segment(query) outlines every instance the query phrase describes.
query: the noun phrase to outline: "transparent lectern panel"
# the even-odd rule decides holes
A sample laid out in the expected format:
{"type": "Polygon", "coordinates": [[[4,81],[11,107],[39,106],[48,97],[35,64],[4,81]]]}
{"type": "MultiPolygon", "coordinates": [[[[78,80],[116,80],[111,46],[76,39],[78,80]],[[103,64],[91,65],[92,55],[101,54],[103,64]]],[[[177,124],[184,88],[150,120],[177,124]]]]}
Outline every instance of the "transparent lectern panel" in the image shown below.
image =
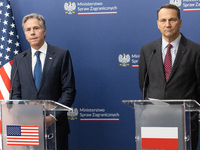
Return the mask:
{"type": "Polygon", "coordinates": [[[166,100],[152,99],[148,99],[150,100],[122,100],[122,104],[123,103],[127,105],[133,109],[134,109],[135,104],[142,105],[145,103],[145,105],[152,105],[150,104],[157,105],[164,105],[168,104],[173,105],[184,105],[185,107],[185,111],[190,111],[188,112],[195,111],[200,111],[200,104],[195,100],[184,100],[180,99],[166,100]]]}
{"type": "Polygon", "coordinates": [[[44,106],[44,109],[52,111],[70,111],[73,109],[69,107],[54,101],[50,100],[33,100],[31,101],[22,101],[25,103],[31,105],[31,104],[34,105],[39,104],[44,106]]]}
{"type": "Polygon", "coordinates": [[[43,110],[43,106],[41,105],[28,105],[2,104],[2,128],[3,148],[5,150],[43,150],[45,149],[44,142],[44,127],[43,110]]]}
{"type": "MultiPolygon", "coordinates": [[[[56,117],[56,113],[60,113],[60,111],[72,111],[72,108],[66,106],[54,101],[50,100],[0,100],[0,106],[2,106],[1,112],[2,128],[3,149],[10,150],[56,150],[56,122],[51,125],[52,126],[47,127],[47,120],[43,118],[50,116],[49,115],[56,117]],[[36,135],[24,138],[23,136],[22,138],[22,131],[26,130],[25,128],[31,129],[27,132],[32,132],[34,129],[34,132],[39,132],[36,135]],[[9,140],[12,140],[13,144],[10,144],[9,140]],[[13,139],[13,136],[17,136],[15,137],[13,139]]],[[[0,148],[1,150],[1,146],[0,144],[0,148]]]]}
{"type": "MultiPolygon", "coordinates": [[[[135,118],[136,136],[135,134],[136,140],[137,150],[153,150],[157,149],[162,150],[168,149],[167,150],[175,149],[182,150],[191,150],[191,114],[200,112],[200,105],[197,101],[193,100],[188,100],[178,99],[168,100],[150,99],[148,100],[122,100],[122,104],[123,103],[135,110],[135,118]],[[160,136],[162,137],[166,137],[166,134],[156,134],[159,133],[170,133],[170,131],[174,131],[171,138],[171,134],[167,134],[172,140],[177,142],[177,135],[178,135],[178,147],[154,148],[147,147],[142,147],[145,142],[153,139],[159,140],[156,138],[160,136]],[[177,134],[173,134],[177,132],[177,134]],[[143,143],[142,141],[143,138],[143,143]]],[[[161,143],[163,139],[157,143],[161,145],[165,145],[161,143]]],[[[153,141],[145,145],[152,145],[153,141]]],[[[168,143],[167,145],[173,145],[168,143]]]]}
{"type": "Polygon", "coordinates": [[[135,108],[135,116],[136,138],[136,142],[137,150],[161,149],[163,150],[167,149],[168,150],[172,149],[185,150],[186,145],[185,136],[186,133],[185,128],[185,121],[184,106],[182,105],[148,105],[142,104],[144,105],[137,105],[136,103],[135,108]]]}
{"type": "Polygon", "coordinates": [[[35,105],[41,105],[43,106],[45,110],[63,111],[72,111],[73,109],[69,107],[55,101],[51,100],[0,100],[0,104],[7,104],[5,103],[14,104],[20,104],[35,105]]]}
{"type": "MultiPolygon", "coordinates": [[[[44,127],[46,128],[45,133],[45,142],[47,149],[48,150],[57,150],[57,146],[56,131],[56,122],[53,123],[53,124],[47,127],[48,126],[44,127]]],[[[56,116],[56,111],[54,110],[49,110],[47,111],[46,112],[46,116],[49,116],[51,114],[52,116],[56,116]]],[[[48,123],[45,124],[47,125],[48,123]]]]}

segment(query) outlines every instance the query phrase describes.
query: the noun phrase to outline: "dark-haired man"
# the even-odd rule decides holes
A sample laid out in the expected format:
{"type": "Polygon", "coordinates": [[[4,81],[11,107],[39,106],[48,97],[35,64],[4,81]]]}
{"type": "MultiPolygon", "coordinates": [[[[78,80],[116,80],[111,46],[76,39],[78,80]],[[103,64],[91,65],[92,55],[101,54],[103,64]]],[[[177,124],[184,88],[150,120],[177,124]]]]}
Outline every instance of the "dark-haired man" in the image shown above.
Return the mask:
{"type": "MultiPolygon", "coordinates": [[[[28,15],[23,18],[22,25],[26,38],[32,48],[26,51],[27,55],[20,61],[15,80],[13,86],[13,94],[12,99],[19,100],[17,99],[30,100],[53,100],[69,107],[73,104],[76,92],[75,87],[75,82],[73,70],[72,63],[69,51],[58,47],[52,46],[45,42],[46,30],[45,20],[41,15],[33,13],[28,15]]],[[[57,128],[57,146],[58,150],[68,150],[68,142],[69,126],[66,112],[61,112],[63,113],[59,113],[55,116],[50,115],[46,117],[47,126],[51,126],[55,121],[57,128]]],[[[11,79],[12,79],[18,63],[23,54],[22,52],[13,59],[13,64],[11,74],[11,79]]]]}
{"type": "MultiPolygon", "coordinates": [[[[146,82],[146,90],[145,94],[147,98],[164,99],[194,99],[200,102],[200,45],[184,37],[184,35],[180,33],[180,29],[182,25],[182,20],[180,16],[180,10],[177,6],[170,4],[166,4],[160,8],[157,12],[157,24],[162,36],[161,38],[145,45],[141,49],[140,53],[139,66],[139,85],[141,90],[143,90],[144,78],[148,69],[148,74],[146,82]],[[153,54],[149,67],[148,65],[150,57],[153,54]]],[[[197,149],[199,128],[198,125],[198,112],[196,112],[191,115],[192,147],[193,150],[197,149]]]]}

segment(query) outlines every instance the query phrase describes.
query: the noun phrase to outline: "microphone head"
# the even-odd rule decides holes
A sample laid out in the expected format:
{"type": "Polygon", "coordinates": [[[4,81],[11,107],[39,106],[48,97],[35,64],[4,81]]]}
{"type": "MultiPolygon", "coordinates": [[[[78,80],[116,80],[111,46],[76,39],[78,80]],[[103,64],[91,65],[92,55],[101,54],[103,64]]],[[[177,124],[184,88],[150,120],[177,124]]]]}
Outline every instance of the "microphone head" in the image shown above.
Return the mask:
{"type": "Polygon", "coordinates": [[[27,54],[27,52],[24,52],[22,56],[25,57],[27,54]]]}

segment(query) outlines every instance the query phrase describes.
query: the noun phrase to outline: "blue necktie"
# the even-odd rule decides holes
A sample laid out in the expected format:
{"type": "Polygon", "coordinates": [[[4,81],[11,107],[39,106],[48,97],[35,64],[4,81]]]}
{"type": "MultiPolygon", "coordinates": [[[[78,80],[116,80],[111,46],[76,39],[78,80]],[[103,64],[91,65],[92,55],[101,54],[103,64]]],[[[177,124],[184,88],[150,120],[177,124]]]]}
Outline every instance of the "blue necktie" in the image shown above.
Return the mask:
{"type": "Polygon", "coordinates": [[[37,60],[34,70],[34,77],[35,83],[37,90],[38,90],[40,83],[42,75],[42,68],[40,58],[40,54],[41,52],[40,51],[36,51],[35,54],[37,56],[37,60]]]}

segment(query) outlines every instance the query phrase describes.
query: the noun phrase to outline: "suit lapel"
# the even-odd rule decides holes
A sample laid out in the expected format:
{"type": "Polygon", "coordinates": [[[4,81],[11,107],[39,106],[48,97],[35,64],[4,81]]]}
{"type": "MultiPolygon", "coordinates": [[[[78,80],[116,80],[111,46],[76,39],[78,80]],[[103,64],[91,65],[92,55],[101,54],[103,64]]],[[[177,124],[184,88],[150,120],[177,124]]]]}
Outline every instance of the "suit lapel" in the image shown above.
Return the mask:
{"type": "Polygon", "coordinates": [[[45,81],[45,77],[46,77],[50,69],[53,62],[55,56],[54,55],[55,52],[53,48],[48,44],[46,56],[44,65],[43,70],[42,77],[39,89],[38,92],[42,86],[43,85],[45,81]]]}
{"type": "Polygon", "coordinates": [[[163,80],[165,80],[165,76],[163,64],[162,53],[161,47],[162,43],[162,38],[161,38],[157,40],[155,44],[156,53],[155,54],[157,61],[158,62],[162,62],[160,63],[155,64],[158,65],[159,71],[161,74],[161,78],[162,76],[163,80]]]}
{"type": "Polygon", "coordinates": [[[30,48],[27,52],[27,56],[23,58],[24,60],[25,69],[24,69],[27,75],[28,76],[32,86],[35,87],[35,89],[36,89],[34,81],[32,70],[32,61],[31,50],[30,48]]]}
{"type": "Polygon", "coordinates": [[[184,55],[187,50],[185,46],[187,44],[186,39],[183,35],[182,35],[178,50],[176,56],[172,69],[170,76],[169,75],[169,80],[168,80],[169,82],[171,77],[172,78],[176,71],[184,55]]]}

